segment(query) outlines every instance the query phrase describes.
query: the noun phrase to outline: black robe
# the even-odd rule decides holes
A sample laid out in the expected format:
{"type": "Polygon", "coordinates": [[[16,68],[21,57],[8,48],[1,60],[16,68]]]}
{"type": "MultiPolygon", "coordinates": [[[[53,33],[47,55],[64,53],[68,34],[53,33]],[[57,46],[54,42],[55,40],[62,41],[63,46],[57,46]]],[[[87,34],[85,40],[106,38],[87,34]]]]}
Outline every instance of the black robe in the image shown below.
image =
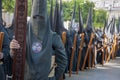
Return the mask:
{"type": "Polygon", "coordinates": [[[9,50],[10,52],[9,45],[10,41],[8,37],[8,35],[4,28],[5,27],[0,26],[0,31],[3,32],[4,32],[4,37],[2,47],[2,52],[4,56],[4,58],[0,61],[3,61],[4,64],[0,65],[0,80],[7,80],[5,78],[6,76],[5,71],[6,73],[5,66],[6,63],[5,62],[7,58],[9,55],[9,50]]]}

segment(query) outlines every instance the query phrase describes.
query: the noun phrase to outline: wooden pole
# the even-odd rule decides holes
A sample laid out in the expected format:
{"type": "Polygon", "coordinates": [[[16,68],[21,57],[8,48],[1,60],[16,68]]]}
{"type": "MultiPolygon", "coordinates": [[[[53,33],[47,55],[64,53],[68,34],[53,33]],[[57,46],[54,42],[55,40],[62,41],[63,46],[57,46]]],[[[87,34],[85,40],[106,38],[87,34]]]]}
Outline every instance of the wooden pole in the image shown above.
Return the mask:
{"type": "Polygon", "coordinates": [[[88,46],[84,60],[82,67],[81,71],[82,70],[83,72],[85,65],[86,61],[89,54],[90,48],[92,44],[92,41],[94,37],[94,34],[92,32],[90,41],[88,45],[88,46]]]}
{"type": "Polygon", "coordinates": [[[62,32],[62,41],[65,47],[66,39],[66,32],[62,32]]]}
{"type": "Polygon", "coordinates": [[[0,52],[2,52],[2,45],[4,37],[4,32],[0,32],[0,52]]]}
{"type": "Polygon", "coordinates": [[[14,50],[13,65],[13,79],[11,80],[24,80],[24,71],[25,63],[25,59],[26,55],[25,57],[26,53],[26,35],[27,21],[27,0],[16,0],[16,4],[15,17],[15,38],[19,43],[20,45],[20,49],[18,49],[14,50]]]}
{"type": "Polygon", "coordinates": [[[115,41],[116,37],[114,34],[114,42],[112,44],[112,48],[107,58],[107,62],[106,60],[107,63],[109,61],[111,56],[112,56],[112,60],[114,57],[116,44],[116,39],[115,41]]]}
{"type": "Polygon", "coordinates": [[[80,49],[78,54],[77,67],[76,74],[78,74],[79,69],[81,60],[81,56],[83,48],[84,38],[84,33],[82,33],[81,36],[82,40],[81,38],[81,42],[79,48],[80,49]]]}
{"type": "Polygon", "coordinates": [[[69,73],[69,77],[71,77],[73,64],[74,55],[76,47],[77,34],[75,34],[74,39],[72,50],[70,61],[70,66],[69,73]]]}
{"type": "MultiPolygon", "coordinates": [[[[4,32],[0,32],[0,52],[2,52],[2,47],[4,36],[4,32]]],[[[3,63],[0,59],[0,64],[4,64],[3,63]]]]}

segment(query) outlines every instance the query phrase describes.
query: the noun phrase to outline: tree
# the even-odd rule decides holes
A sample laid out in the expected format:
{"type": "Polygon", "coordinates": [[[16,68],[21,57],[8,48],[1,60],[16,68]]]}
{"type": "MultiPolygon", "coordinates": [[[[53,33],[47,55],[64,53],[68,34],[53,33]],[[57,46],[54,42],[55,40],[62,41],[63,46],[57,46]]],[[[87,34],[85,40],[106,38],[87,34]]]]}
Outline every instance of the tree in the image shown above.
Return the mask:
{"type": "MultiPolygon", "coordinates": [[[[83,4],[84,0],[76,0],[76,21],[78,21],[78,6],[80,5],[82,12],[83,18],[83,22],[86,23],[88,12],[90,7],[93,7],[94,9],[94,3],[88,1],[87,0],[85,4],[84,2],[83,4]]],[[[63,2],[64,16],[64,20],[71,20],[72,13],[73,11],[74,4],[74,0],[70,2],[63,2]]],[[[93,13],[93,15],[94,15],[94,14],[93,13]]]]}
{"type": "Polygon", "coordinates": [[[95,13],[95,19],[94,24],[97,24],[94,26],[99,27],[103,27],[106,19],[107,14],[108,13],[104,10],[99,9],[101,10],[96,10],[95,13]]]}
{"type": "MultiPolygon", "coordinates": [[[[92,7],[94,8],[95,6],[93,2],[86,1],[84,4],[84,0],[76,0],[76,16],[75,20],[76,18],[76,22],[78,22],[78,8],[79,4],[82,11],[80,12],[82,12],[83,20],[84,24],[86,24],[88,12],[89,12],[89,8],[92,7]]],[[[96,27],[100,26],[99,25],[103,26],[104,22],[105,19],[107,14],[106,15],[106,11],[102,10],[94,10],[93,13],[93,20],[96,27]]],[[[69,2],[63,2],[63,12],[64,20],[67,21],[67,20],[71,21],[71,19],[73,11],[74,4],[74,0],[73,0],[69,2]]],[[[1,0],[4,2],[2,4],[2,8],[9,12],[14,12],[15,4],[15,0],[1,0]]],[[[31,12],[32,0],[28,0],[28,16],[30,16],[31,12]]],[[[52,0],[47,0],[47,5],[48,3],[47,7],[48,5],[48,15],[50,11],[51,1],[52,0]]],[[[56,0],[53,0],[53,6],[55,6],[55,4],[56,0]]],[[[54,10],[54,7],[53,8],[54,10]]]]}
{"type": "Polygon", "coordinates": [[[9,12],[14,12],[15,4],[15,0],[2,0],[2,8],[9,12]]]}
{"type": "MultiPolygon", "coordinates": [[[[2,0],[2,8],[7,11],[11,13],[15,12],[14,11],[15,5],[16,0],[2,0]]],[[[28,0],[28,14],[30,17],[31,12],[32,0],[28,0]]]]}
{"type": "MultiPolygon", "coordinates": [[[[82,14],[83,18],[83,22],[86,23],[88,14],[89,12],[89,8],[92,7],[94,9],[95,6],[93,2],[86,1],[86,3],[82,4],[81,5],[82,14]]],[[[93,9],[93,20],[94,22],[95,11],[93,9]]]]}

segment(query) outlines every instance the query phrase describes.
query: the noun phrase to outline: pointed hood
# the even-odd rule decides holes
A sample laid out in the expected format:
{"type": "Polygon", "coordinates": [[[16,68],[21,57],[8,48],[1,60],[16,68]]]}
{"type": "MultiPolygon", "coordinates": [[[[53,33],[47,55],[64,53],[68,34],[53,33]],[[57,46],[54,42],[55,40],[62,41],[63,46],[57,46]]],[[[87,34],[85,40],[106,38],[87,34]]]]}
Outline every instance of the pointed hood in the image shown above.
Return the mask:
{"type": "Polygon", "coordinates": [[[60,16],[59,7],[58,0],[56,0],[55,10],[54,15],[54,23],[55,33],[56,31],[59,35],[60,33],[60,16]]]}
{"type": "Polygon", "coordinates": [[[112,35],[114,31],[113,30],[113,23],[114,21],[113,17],[110,23],[109,22],[107,33],[106,33],[108,37],[112,38],[112,35]]]}
{"type": "Polygon", "coordinates": [[[86,31],[91,32],[93,32],[93,17],[92,19],[93,15],[93,11],[92,7],[90,7],[87,20],[86,27],[86,31]]]}
{"type": "Polygon", "coordinates": [[[75,21],[76,9],[76,0],[74,0],[74,5],[72,17],[71,21],[71,25],[69,26],[69,30],[73,30],[74,24],[75,26],[75,21]]]}
{"type": "Polygon", "coordinates": [[[34,34],[37,35],[43,42],[43,39],[48,28],[47,25],[47,5],[46,7],[47,3],[46,0],[33,0],[32,10],[31,15],[30,21],[32,28],[34,34]]]}
{"type": "Polygon", "coordinates": [[[33,0],[33,4],[32,9],[31,16],[30,20],[28,24],[27,38],[25,39],[27,39],[26,44],[27,48],[26,55],[26,63],[29,68],[25,67],[27,71],[26,70],[26,74],[30,75],[31,74],[35,76],[26,76],[25,80],[30,80],[28,79],[35,80],[33,79],[38,80],[48,80],[48,76],[50,71],[51,63],[51,58],[53,54],[52,52],[53,48],[52,50],[53,45],[52,43],[53,33],[50,29],[49,20],[48,22],[47,13],[47,0],[33,0]],[[40,73],[38,72],[42,72],[42,74],[40,73]],[[35,65],[32,65],[33,64],[35,65]],[[39,66],[41,67],[38,67],[39,66]],[[43,71],[44,70],[46,71],[43,71]]]}
{"type": "Polygon", "coordinates": [[[63,23],[63,19],[62,14],[63,16],[62,7],[62,1],[60,0],[60,5],[58,4],[58,0],[56,0],[55,11],[54,18],[54,22],[55,32],[57,32],[60,36],[64,30],[65,32],[66,30],[64,27],[63,23]]]}
{"type": "Polygon", "coordinates": [[[120,18],[119,16],[118,25],[118,32],[120,32],[120,18]]]}
{"type": "Polygon", "coordinates": [[[119,19],[119,23],[118,28],[119,26],[119,33],[120,31],[120,16],[119,19]]]}
{"type": "Polygon", "coordinates": [[[117,34],[118,32],[117,27],[115,22],[115,24],[114,27],[115,25],[114,29],[114,33],[117,34]]]}
{"type": "Polygon", "coordinates": [[[106,29],[107,31],[109,27],[112,21],[113,20],[109,21],[109,18],[107,18],[107,25],[106,29]]]}
{"type": "Polygon", "coordinates": [[[115,33],[115,17],[113,17],[112,20],[113,20],[111,25],[110,32],[112,35],[115,33]]]}
{"type": "Polygon", "coordinates": [[[60,19],[61,29],[62,31],[66,31],[65,27],[64,26],[64,22],[63,13],[62,0],[60,0],[60,19]]]}
{"type": "Polygon", "coordinates": [[[50,23],[52,31],[56,31],[53,29],[55,29],[53,25],[53,0],[51,0],[51,6],[50,11],[50,15],[49,20],[50,18],[50,23]]]}
{"type": "Polygon", "coordinates": [[[63,11],[62,4],[62,0],[60,0],[60,11],[61,15],[63,15],[63,11]]]}
{"type": "Polygon", "coordinates": [[[83,23],[83,20],[81,10],[79,5],[79,31],[77,32],[82,33],[84,29],[83,23]]]}
{"type": "Polygon", "coordinates": [[[105,32],[107,25],[107,20],[105,19],[103,31],[105,34],[105,32]]]}
{"type": "Polygon", "coordinates": [[[114,16],[113,28],[114,28],[114,34],[117,34],[118,32],[116,24],[116,20],[114,16]]]}
{"type": "Polygon", "coordinates": [[[107,20],[107,25],[105,29],[105,34],[108,34],[110,32],[110,28],[113,21],[112,19],[109,23],[109,25],[107,20]]]}

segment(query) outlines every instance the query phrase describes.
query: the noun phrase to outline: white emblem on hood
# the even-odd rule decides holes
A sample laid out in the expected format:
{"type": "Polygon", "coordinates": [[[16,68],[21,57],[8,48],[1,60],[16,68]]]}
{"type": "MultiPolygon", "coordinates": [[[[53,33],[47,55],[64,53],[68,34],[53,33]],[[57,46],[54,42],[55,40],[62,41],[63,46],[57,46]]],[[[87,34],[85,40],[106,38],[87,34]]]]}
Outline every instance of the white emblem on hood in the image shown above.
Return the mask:
{"type": "Polygon", "coordinates": [[[32,45],[32,51],[35,53],[39,53],[42,49],[42,44],[39,42],[34,42],[32,45]]]}

